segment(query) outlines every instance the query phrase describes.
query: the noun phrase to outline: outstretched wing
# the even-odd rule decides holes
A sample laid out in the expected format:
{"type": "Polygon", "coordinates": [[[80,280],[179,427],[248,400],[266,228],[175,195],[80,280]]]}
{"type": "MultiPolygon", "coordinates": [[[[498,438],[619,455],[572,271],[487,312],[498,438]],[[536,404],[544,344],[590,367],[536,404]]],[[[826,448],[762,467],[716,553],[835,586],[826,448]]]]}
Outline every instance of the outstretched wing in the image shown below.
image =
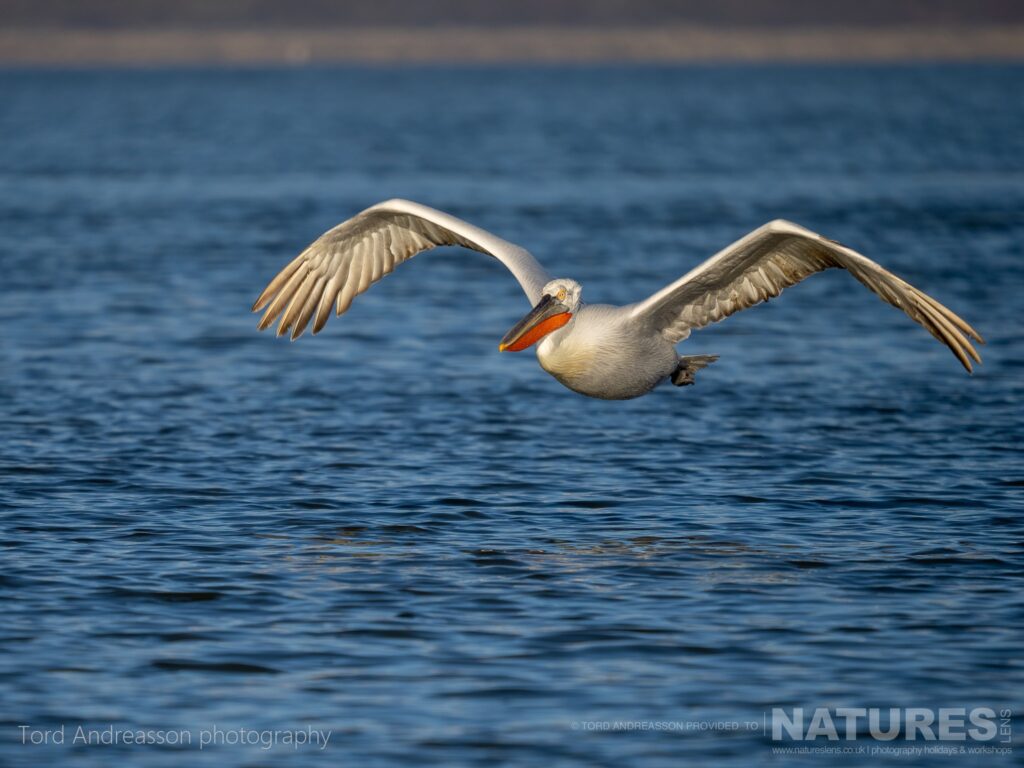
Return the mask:
{"type": "Polygon", "coordinates": [[[302,334],[312,317],[314,335],[327,323],[333,305],[338,316],[348,309],[353,299],[401,263],[421,252],[441,245],[457,245],[496,257],[511,271],[532,303],[539,301],[542,287],[551,279],[528,251],[450,215],[411,201],[396,199],[377,204],[326,232],[275,276],[253,305],[253,312],[265,310],[258,326],[262,331],[280,317],[277,334],[283,336],[290,328],[293,341],[302,334]]]}
{"type": "Polygon", "coordinates": [[[726,248],[675,282],[632,308],[632,316],[650,323],[673,343],[686,338],[691,330],[701,328],[780,294],[782,290],[818,272],[831,268],[845,269],[884,301],[900,309],[950,348],[968,371],[972,371],[971,358],[980,363],[981,359],[970,340],[985,343],[977,331],[946,307],[859,253],[791,222],[776,220],[762,226],[726,248]]]}

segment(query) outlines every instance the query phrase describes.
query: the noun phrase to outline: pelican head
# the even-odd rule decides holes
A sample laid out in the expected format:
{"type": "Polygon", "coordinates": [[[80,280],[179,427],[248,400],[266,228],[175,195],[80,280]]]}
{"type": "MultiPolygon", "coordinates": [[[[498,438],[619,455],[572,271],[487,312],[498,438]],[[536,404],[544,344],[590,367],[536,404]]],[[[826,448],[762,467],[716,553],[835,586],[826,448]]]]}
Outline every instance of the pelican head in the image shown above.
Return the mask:
{"type": "Polygon", "coordinates": [[[560,278],[549,281],[543,288],[540,299],[533,309],[506,334],[499,344],[499,351],[523,351],[539,341],[545,336],[567,324],[579,308],[582,289],[579,283],[571,279],[560,278]]]}

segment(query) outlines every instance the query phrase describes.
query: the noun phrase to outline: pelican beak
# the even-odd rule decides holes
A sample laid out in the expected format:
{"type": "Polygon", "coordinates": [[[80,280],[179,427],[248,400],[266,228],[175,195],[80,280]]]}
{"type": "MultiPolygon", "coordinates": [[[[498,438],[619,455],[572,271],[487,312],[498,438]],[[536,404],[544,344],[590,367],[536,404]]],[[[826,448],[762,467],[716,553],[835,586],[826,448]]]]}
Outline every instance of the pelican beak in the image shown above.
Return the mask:
{"type": "Polygon", "coordinates": [[[525,350],[548,334],[568,323],[572,316],[567,306],[550,295],[544,295],[537,305],[504,336],[499,345],[499,352],[509,351],[516,352],[525,350]]]}

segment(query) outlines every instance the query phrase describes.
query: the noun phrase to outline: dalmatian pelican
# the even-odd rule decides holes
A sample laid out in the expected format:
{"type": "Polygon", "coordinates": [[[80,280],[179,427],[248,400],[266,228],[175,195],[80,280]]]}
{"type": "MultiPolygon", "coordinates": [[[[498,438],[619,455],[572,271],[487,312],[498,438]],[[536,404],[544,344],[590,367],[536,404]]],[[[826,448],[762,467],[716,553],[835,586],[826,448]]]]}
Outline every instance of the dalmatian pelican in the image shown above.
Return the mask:
{"type": "Polygon", "coordinates": [[[644,395],[666,379],[678,386],[693,384],[695,373],[718,358],[713,355],[680,356],[674,347],[692,332],[778,295],[785,289],[826,268],[842,268],[887,303],[902,310],[952,351],[969,373],[982,360],[970,340],[985,343],[976,330],[945,306],[859,253],[791,222],[776,219],[751,232],[643,301],[623,306],[583,303],[581,284],[569,278],[552,278],[527,250],[448,214],[411,201],[396,199],[377,204],[324,233],[272,279],[253,305],[253,312],[264,311],[258,327],[262,331],[279,318],[277,334],[299,338],[312,320],[312,333],[321,331],[332,312],[343,314],[356,296],[416,254],[440,246],[459,246],[493,256],[511,270],[533,307],[500,341],[499,351],[518,352],[534,346],[541,367],[568,388],[583,395],[605,399],[628,399],[644,395]]]}

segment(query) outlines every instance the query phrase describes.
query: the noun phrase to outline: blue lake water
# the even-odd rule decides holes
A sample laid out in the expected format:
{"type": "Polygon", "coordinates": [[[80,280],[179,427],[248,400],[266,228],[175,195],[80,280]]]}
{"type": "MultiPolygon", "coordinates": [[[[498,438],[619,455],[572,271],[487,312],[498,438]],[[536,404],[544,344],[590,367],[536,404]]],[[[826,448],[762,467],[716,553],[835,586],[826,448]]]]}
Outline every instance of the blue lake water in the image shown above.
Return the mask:
{"type": "MultiPolygon", "coordinates": [[[[829,764],[830,757],[773,757],[763,715],[774,707],[1024,707],[1024,485],[1022,407],[1024,388],[1024,68],[920,67],[607,68],[0,73],[0,567],[0,764],[141,765],[674,765],[829,764]],[[768,304],[694,335],[681,350],[722,355],[690,388],[663,387],[635,402],[601,402],[572,394],[539,369],[533,354],[497,354],[497,341],[528,307],[514,280],[492,259],[455,249],[421,255],[358,299],[349,314],[295,344],[256,332],[249,306],[270,277],[316,235],[371,203],[398,195],[445,209],[530,248],[553,274],[580,280],[586,301],[629,302],[645,297],[751,228],[785,216],[861,250],[965,316],[989,341],[973,378],[922,329],[841,273],[818,275],[768,304]],[[72,745],[76,726],[98,729],[330,729],[328,747],[72,745]],[[65,746],[23,746],[19,725],[50,730],[67,727],[65,746]],[[748,721],[759,727],[714,733],[706,723],[748,721]]],[[[988,755],[958,762],[995,766],[1013,759],[988,755]]],[[[878,764],[878,758],[848,754],[842,765],[878,764]]]]}

